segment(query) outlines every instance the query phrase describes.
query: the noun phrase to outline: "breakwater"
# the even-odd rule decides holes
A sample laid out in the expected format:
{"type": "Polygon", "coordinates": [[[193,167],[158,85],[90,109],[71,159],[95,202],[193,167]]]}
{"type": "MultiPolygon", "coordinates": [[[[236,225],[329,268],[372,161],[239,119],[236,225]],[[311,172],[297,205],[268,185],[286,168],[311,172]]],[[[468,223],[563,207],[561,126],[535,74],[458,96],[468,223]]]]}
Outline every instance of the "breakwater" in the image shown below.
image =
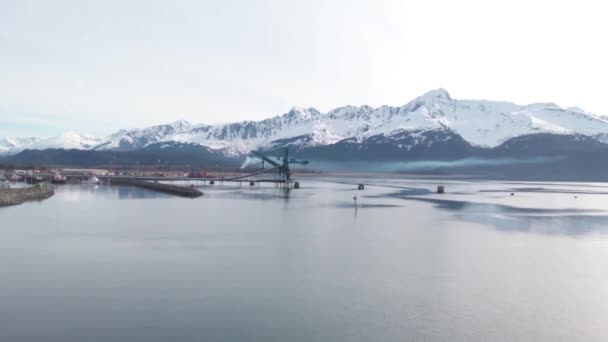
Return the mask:
{"type": "Polygon", "coordinates": [[[40,183],[31,187],[23,188],[0,188],[0,207],[5,206],[16,205],[21,204],[28,201],[38,201],[46,199],[54,195],[54,189],[52,185],[45,183],[40,183]]]}
{"type": "Polygon", "coordinates": [[[195,188],[191,187],[174,185],[148,181],[139,180],[124,178],[110,178],[110,184],[117,185],[130,185],[157,191],[171,194],[184,197],[188,197],[193,198],[202,196],[203,194],[201,191],[195,188]]]}

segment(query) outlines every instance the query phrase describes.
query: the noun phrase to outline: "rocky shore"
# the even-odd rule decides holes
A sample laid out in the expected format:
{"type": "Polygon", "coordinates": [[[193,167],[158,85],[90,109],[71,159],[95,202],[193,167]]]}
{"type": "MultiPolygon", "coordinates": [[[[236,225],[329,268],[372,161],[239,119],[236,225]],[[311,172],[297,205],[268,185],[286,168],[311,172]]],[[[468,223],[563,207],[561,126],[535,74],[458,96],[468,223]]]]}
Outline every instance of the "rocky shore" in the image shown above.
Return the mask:
{"type": "Polygon", "coordinates": [[[0,207],[7,206],[16,205],[21,204],[28,201],[38,201],[46,199],[54,195],[54,188],[50,184],[44,183],[40,183],[31,187],[25,188],[0,188],[0,207]]]}

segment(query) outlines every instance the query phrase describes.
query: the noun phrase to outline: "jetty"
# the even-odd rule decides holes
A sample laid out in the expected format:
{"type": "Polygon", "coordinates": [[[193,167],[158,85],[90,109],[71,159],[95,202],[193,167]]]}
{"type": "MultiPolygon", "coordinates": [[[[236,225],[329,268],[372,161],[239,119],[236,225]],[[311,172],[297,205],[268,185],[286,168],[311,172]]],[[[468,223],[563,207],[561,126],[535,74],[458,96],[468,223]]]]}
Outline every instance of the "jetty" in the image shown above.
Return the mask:
{"type": "Polygon", "coordinates": [[[31,187],[15,188],[0,188],[0,207],[22,204],[22,203],[30,201],[40,201],[49,198],[54,195],[54,190],[53,186],[47,183],[39,183],[31,187]]]}
{"type": "Polygon", "coordinates": [[[130,178],[116,177],[112,177],[110,180],[110,184],[119,185],[129,185],[143,188],[184,197],[194,198],[202,196],[204,194],[199,190],[190,186],[182,186],[171,184],[161,183],[154,181],[149,181],[141,180],[130,178]]]}

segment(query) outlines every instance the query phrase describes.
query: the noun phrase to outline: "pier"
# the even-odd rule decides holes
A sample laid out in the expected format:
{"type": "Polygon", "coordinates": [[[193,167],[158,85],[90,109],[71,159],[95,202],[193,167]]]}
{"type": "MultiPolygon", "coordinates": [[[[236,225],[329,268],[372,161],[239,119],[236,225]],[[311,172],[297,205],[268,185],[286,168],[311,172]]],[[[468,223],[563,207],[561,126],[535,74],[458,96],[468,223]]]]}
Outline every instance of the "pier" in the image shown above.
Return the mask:
{"type": "Polygon", "coordinates": [[[202,196],[204,194],[202,192],[194,187],[182,186],[177,186],[179,185],[161,183],[153,181],[140,180],[136,179],[119,177],[115,177],[110,179],[109,183],[119,185],[130,185],[152,190],[171,194],[184,197],[194,198],[202,196]]]}
{"type": "Polygon", "coordinates": [[[34,172],[30,171],[22,176],[26,182],[33,184],[46,181],[51,182],[59,175],[61,178],[62,184],[66,182],[86,182],[93,178],[95,183],[100,183],[122,185],[131,185],[164,192],[186,197],[197,197],[203,195],[196,187],[220,185],[231,183],[240,187],[248,183],[250,187],[259,186],[265,183],[273,184],[277,187],[287,189],[300,189],[300,182],[291,178],[292,173],[290,168],[290,164],[308,165],[308,160],[300,161],[289,157],[288,149],[284,148],[282,157],[277,157],[276,161],[253,149],[251,153],[262,160],[262,168],[248,173],[226,176],[210,176],[199,173],[176,173],[172,175],[159,172],[151,173],[139,173],[139,167],[137,173],[129,172],[127,173],[109,170],[95,170],[91,169],[65,170],[60,176],[58,171],[34,172]],[[189,186],[169,184],[167,182],[186,182],[189,186]],[[264,174],[274,174],[275,178],[260,178],[264,174]],[[198,185],[190,184],[197,181],[198,185]],[[267,169],[265,165],[271,165],[267,169]]]}
{"type": "MultiPolygon", "coordinates": [[[[147,183],[164,182],[162,184],[167,184],[167,182],[194,183],[199,183],[194,187],[213,186],[220,186],[226,183],[241,186],[245,184],[258,186],[262,184],[273,184],[277,187],[299,189],[300,185],[299,181],[291,179],[259,178],[260,175],[273,170],[271,169],[265,169],[246,174],[231,176],[219,176],[191,177],[179,175],[162,175],[162,176],[146,174],[132,175],[111,175],[107,174],[103,175],[90,173],[62,173],[68,183],[74,183],[85,182],[92,177],[96,177],[101,183],[108,184],[125,184],[134,185],[138,181],[147,183]]],[[[28,183],[33,184],[40,182],[51,182],[54,175],[53,173],[37,173],[34,175],[24,175],[24,181],[28,183]]]]}

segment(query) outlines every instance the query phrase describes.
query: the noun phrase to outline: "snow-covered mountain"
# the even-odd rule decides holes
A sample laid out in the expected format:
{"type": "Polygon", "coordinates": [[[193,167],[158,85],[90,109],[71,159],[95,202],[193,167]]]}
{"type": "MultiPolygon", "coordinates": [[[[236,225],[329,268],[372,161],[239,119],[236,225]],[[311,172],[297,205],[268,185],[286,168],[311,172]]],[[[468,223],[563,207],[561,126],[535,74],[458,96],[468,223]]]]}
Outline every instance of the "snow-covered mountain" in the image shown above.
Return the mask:
{"type": "Polygon", "coordinates": [[[135,150],[160,142],[194,143],[220,151],[227,155],[243,155],[254,149],[271,149],[287,145],[300,149],[350,142],[363,145],[368,141],[376,143],[383,138],[408,151],[418,144],[434,144],[433,139],[450,139],[457,135],[473,147],[494,148],[511,139],[532,134],[545,133],[561,135],[584,135],[602,142],[608,142],[608,118],[592,114],[577,108],[564,109],[552,103],[538,103],[527,105],[518,105],[513,103],[481,100],[454,100],[443,88],[429,92],[400,107],[383,106],[378,108],[347,106],[323,113],[313,108],[294,108],[287,113],[260,121],[248,121],[218,125],[192,124],[182,121],[135,130],[121,130],[105,138],[81,135],[71,132],[56,138],[15,143],[14,139],[0,139],[0,153],[15,153],[25,149],[57,148],[135,150]],[[435,135],[428,132],[443,132],[435,135]]]}
{"type": "Polygon", "coordinates": [[[0,154],[9,155],[18,153],[26,149],[30,149],[41,150],[54,148],[57,149],[74,149],[87,150],[105,142],[107,138],[98,137],[69,131],[56,137],[44,139],[36,138],[0,138],[0,154]]]}
{"type": "Polygon", "coordinates": [[[9,137],[5,138],[0,137],[0,155],[12,154],[17,153],[25,148],[26,146],[30,146],[40,141],[40,139],[32,137],[28,138],[13,138],[9,137]]]}

